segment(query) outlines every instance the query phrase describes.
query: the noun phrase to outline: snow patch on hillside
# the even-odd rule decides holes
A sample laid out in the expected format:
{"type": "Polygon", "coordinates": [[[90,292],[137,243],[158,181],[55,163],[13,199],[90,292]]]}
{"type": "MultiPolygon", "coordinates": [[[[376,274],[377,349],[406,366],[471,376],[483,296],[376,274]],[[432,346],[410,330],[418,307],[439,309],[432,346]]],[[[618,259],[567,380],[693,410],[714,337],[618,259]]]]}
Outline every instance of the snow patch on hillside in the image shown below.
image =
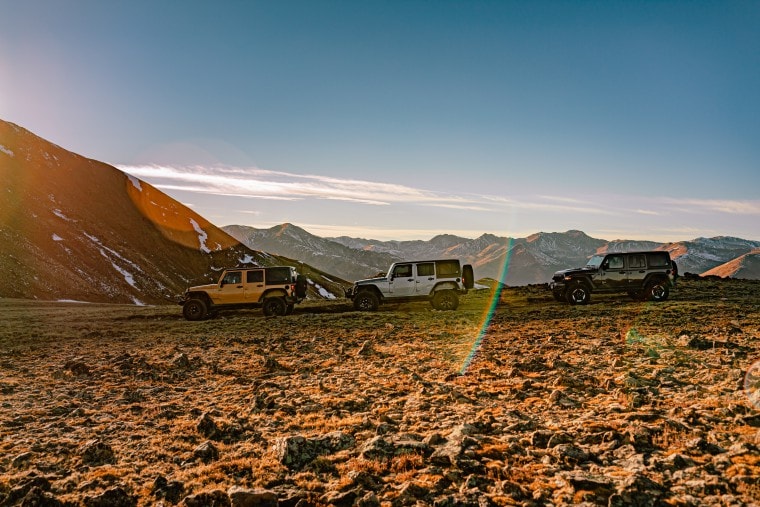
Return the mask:
{"type": "Polygon", "coordinates": [[[259,266],[257,262],[255,260],[250,254],[246,254],[246,255],[240,258],[238,262],[242,265],[251,264],[258,267],[259,266]]]}
{"type": "Polygon", "coordinates": [[[129,174],[126,174],[126,175],[132,184],[138,191],[142,191],[141,183],[139,179],[129,174]]]}
{"type": "Polygon", "coordinates": [[[208,234],[204,231],[194,219],[190,219],[190,222],[194,230],[198,233],[198,237],[200,245],[200,251],[207,253],[211,253],[211,250],[206,246],[206,242],[208,238],[208,234]]]}
{"type": "Polygon", "coordinates": [[[63,241],[63,238],[54,233],[53,232],[52,239],[52,240],[57,242],[62,241],[63,241]]]}
{"type": "Polygon", "coordinates": [[[336,298],[336,296],[323,287],[309,279],[309,283],[311,283],[320,295],[326,299],[331,300],[337,299],[336,298]]]}
{"type": "Polygon", "coordinates": [[[137,288],[135,282],[133,275],[116,264],[112,262],[112,265],[116,270],[117,271],[124,276],[126,282],[130,285],[135,288],[137,288]]]}
{"type": "Polygon", "coordinates": [[[53,214],[66,221],[71,222],[72,220],[64,214],[61,210],[57,209],[53,209],[53,214]]]}
{"type": "Polygon", "coordinates": [[[15,157],[15,155],[13,151],[3,145],[0,144],[0,152],[4,153],[9,156],[11,157],[15,157]]]}

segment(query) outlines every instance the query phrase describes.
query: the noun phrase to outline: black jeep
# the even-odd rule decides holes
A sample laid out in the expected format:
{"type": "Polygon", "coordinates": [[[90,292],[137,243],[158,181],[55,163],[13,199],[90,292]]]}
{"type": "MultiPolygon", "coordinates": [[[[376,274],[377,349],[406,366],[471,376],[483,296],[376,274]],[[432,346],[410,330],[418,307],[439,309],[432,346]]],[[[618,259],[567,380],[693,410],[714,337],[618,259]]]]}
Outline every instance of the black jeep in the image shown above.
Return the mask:
{"type": "Polygon", "coordinates": [[[649,251],[647,252],[621,252],[596,255],[592,256],[585,267],[559,271],[554,274],[550,286],[554,298],[558,301],[566,301],[572,304],[585,304],[589,302],[592,292],[607,293],[627,293],[635,299],[659,301],[666,301],[676,276],[675,265],[667,251],[649,251]]]}

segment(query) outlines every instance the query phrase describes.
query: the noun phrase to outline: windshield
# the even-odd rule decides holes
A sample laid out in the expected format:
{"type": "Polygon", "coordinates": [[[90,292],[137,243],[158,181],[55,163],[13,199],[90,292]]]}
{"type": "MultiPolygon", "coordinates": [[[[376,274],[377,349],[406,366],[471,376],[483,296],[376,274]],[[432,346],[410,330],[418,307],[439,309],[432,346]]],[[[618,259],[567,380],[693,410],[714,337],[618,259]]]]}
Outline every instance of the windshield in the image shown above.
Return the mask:
{"type": "Polygon", "coordinates": [[[595,255],[590,258],[585,267],[598,268],[599,268],[604,258],[604,255],[595,255]]]}

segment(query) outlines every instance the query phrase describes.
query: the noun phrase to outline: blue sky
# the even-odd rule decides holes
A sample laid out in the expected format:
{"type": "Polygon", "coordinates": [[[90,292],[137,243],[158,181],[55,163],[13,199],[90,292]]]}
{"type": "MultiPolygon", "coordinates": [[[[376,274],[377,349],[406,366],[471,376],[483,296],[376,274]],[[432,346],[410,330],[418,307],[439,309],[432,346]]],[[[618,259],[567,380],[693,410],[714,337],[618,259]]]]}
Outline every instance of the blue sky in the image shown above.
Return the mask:
{"type": "Polygon", "coordinates": [[[289,221],[322,236],[350,235],[383,239],[425,239],[442,232],[474,237],[484,233],[521,237],[540,231],[580,229],[597,238],[673,241],[721,234],[760,240],[760,2],[590,1],[586,2],[432,1],[156,1],[0,0],[0,116],[68,149],[112,164],[157,186],[219,225],[238,224],[265,227],[289,221]]]}

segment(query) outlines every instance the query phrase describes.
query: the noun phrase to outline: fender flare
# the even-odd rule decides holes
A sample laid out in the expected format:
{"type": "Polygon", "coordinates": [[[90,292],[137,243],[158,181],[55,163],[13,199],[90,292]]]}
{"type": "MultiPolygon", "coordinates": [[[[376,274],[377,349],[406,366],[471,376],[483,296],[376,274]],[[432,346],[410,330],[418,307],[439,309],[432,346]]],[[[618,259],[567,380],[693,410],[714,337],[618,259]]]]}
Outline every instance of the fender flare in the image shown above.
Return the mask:
{"type": "Polygon", "coordinates": [[[384,299],[383,294],[377,286],[373,285],[361,285],[357,287],[355,294],[354,292],[354,297],[360,293],[365,291],[369,291],[374,293],[378,298],[381,302],[384,299]]]}
{"type": "Polygon", "coordinates": [[[265,291],[260,297],[259,302],[263,302],[266,299],[270,297],[287,297],[288,295],[284,289],[278,288],[276,289],[270,289],[265,291]]]}
{"type": "Polygon", "coordinates": [[[431,296],[437,292],[443,290],[451,290],[458,291],[459,289],[456,283],[452,282],[441,282],[433,287],[430,293],[431,296]]]}
{"type": "Polygon", "coordinates": [[[185,301],[189,301],[191,299],[199,299],[203,301],[209,309],[212,305],[213,307],[213,302],[209,295],[205,292],[201,291],[188,292],[186,296],[185,301]]]}

